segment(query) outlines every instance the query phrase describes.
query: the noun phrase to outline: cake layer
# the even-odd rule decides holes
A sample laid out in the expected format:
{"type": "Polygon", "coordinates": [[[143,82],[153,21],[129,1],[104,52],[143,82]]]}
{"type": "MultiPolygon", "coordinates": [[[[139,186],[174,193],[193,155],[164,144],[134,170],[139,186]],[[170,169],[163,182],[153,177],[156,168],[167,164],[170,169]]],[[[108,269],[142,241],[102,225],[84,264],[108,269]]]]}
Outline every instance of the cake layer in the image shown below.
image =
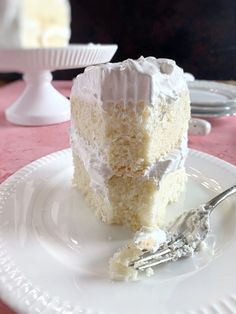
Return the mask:
{"type": "Polygon", "coordinates": [[[70,38],[70,6],[68,0],[20,0],[0,0],[0,47],[9,48],[16,48],[20,47],[25,48],[52,47],[58,47],[67,45],[70,38]]]}
{"type": "Polygon", "coordinates": [[[88,203],[95,212],[97,216],[107,223],[125,224],[134,230],[138,230],[142,226],[153,226],[160,225],[164,219],[165,209],[168,203],[176,201],[180,193],[183,191],[187,177],[184,168],[180,168],[174,171],[171,171],[162,177],[161,181],[157,184],[155,177],[141,177],[113,176],[107,180],[104,190],[94,189],[91,175],[86,170],[83,162],[74,150],[73,157],[75,167],[74,180],[75,184],[85,197],[88,203]]]}
{"type": "Polygon", "coordinates": [[[97,148],[105,157],[110,167],[115,174],[120,175],[142,175],[150,165],[157,159],[167,154],[180,145],[180,143],[187,132],[190,113],[189,96],[187,90],[180,93],[178,98],[169,104],[163,99],[159,99],[154,107],[142,102],[136,104],[130,103],[126,104],[122,103],[109,103],[105,111],[96,104],[80,101],[78,97],[72,94],[72,111],[73,123],[76,127],[80,136],[90,145],[97,148]],[[132,110],[135,107],[137,111],[132,110]]]}

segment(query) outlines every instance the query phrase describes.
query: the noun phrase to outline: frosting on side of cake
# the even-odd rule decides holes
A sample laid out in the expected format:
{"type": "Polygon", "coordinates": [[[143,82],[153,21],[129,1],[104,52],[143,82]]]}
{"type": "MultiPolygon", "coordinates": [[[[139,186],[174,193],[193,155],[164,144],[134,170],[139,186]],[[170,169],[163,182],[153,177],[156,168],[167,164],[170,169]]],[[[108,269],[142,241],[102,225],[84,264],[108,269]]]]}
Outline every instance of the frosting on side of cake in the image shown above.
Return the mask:
{"type": "MultiPolygon", "coordinates": [[[[108,201],[107,188],[107,181],[115,174],[109,165],[105,154],[101,154],[97,148],[88,144],[76,131],[73,125],[73,120],[70,133],[72,147],[74,148],[74,152],[78,154],[84,165],[84,166],[90,177],[90,182],[91,186],[95,191],[100,193],[108,201]]],[[[188,152],[187,143],[187,136],[184,136],[179,146],[168,154],[164,156],[159,159],[154,163],[147,168],[143,176],[140,176],[140,180],[153,180],[158,188],[161,181],[167,174],[183,167],[188,152]]]]}
{"type": "Polygon", "coordinates": [[[166,155],[164,156],[159,159],[148,168],[145,173],[144,176],[149,179],[154,179],[154,180],[157,186],[160,182],[163,177],[169,173],[174,171],[183,167],[188,153],[188,149],[187,144],[188,143],[187,134],[186,134],[182,139],[178,147],[166,155]]]}
{"type": "Polygon", "coordinates": [[[0,47],[13,47],[20,46],[19,30],[20,25],[19,24],[19,17],[17,17],[17,13],[19,12],[20,5],[20,1],[16,0],[1,0],[0,3],[0,47]]]}
{"type": "Polygon", "coordinates": [[[107,199],[107,190],[106,183],[108,179],[112,177],[113,173],[112,169],[110,168],[106,159],[104,155],[100,154],[98,149],[90,145],[81,137],[78,134],[73,126],[73,121],[70,132],[70,137],[71,145],[74,149],[74,152],[77,153],[83,164],[90,178],[90,185],[94,190],[102,195],[107,199]]]}
{"type": "Polygon", "coordinates": [[[17,12],[19,5],[20,2],[17,0],[1,0],[0,3],[0,26],[1,30],[5,28],[11,23],[15,16],[17,12]]]}
{"type": "Polygon", "coordinates": [[[136,60],[128,59],[122,62],[116,63],[110,63],[86,68],[84,73],[78,75],[73,84],[71,96],[76,98],[77,94],[81,100],[91,103],[95,102],[103,106],[104,111],[109,103],[119,102],[130,103],[134,104],[143,101],[151,106],[155,106],[157,98],[163,98],[169,103],[178,98],[180,92],[187,90],[187,85],[181,68],[176,65],[174,60],[150,57],[141,57],[136,60]]]}
{"type": "Polygon", "coordinates": [[[70,21],[71,17],[70,12],[70,6],[68,0],[49,0],[51,1],[41,0],[34,1],[28,0],[0,0],[0,47],[6,48],[19,47],[25,47],[29,48],[38,47],[63,46],[69,42],[71,32],[70,29],[70,21]]]}

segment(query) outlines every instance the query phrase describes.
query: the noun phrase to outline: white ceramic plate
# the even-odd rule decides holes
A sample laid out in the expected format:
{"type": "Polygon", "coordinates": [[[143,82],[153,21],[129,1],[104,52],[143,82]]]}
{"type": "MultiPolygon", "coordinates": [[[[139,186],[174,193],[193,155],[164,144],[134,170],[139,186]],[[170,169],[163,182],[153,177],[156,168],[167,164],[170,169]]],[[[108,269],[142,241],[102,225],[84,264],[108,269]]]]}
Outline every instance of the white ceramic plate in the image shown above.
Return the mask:
{"type": "Polygon", "coordinates": [[[191,102],[199,105],[208,103],[210,105],[211,103],[215,103],[226,102],[236,98],[236,86],[228,84],[220,83],[211,81],[201,80],[194,80],[196,81],[188,82],[188,86],[190,90],[190,94],[191,102]]]}
{"type": "MultiPolygon", "coordinates": [[[[30,164],[5,181],[0,187],[0,290],[2,299],[20,313],[39,313],[50,314],[54,313],[73,314],[181,314],[225,314],[236,313],[235,261],[236,257],[236,217],[235,202],[232,198],[216,209],[212,217],[212,231],[206,242],[206,247],[194,257],[159,267],[153,277],[144,279],[139,282],[111,282],[108,277],[108,258],[132,235],[122,226],[106,226],[96,219],[79,194],[71,186],[72,167],[70,150],[64,150],[42,158],[30,164]]],[[[189,177],[186,190],[178,203],[168,208],[168,221],[182,210],[197,206],[217,193],[235,183],[236,173],[235,167],[221,160],[199,152],[191,151],[187,161],[189,177]]]]}
{"type": "Polygon", "coordinates": [[[192,111],[192,116],[207,117],[217,117],[233,115],[236,113],[236,105],[231,101],[235,101],[236,97],[236,86],[232,85],[209,81],[201,80],[196,80],[191,82],[188,82],[188,86],[190,91],[190,95],[192,111]]]}

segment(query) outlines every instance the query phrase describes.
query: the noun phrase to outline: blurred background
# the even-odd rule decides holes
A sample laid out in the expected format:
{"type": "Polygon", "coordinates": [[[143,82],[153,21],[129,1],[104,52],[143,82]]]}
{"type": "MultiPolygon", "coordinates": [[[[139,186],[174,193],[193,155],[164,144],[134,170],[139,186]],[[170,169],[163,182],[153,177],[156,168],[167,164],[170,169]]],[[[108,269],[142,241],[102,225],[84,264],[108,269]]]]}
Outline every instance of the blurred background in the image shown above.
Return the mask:
{"type": "MultiPolygon", "coordinates": [[[[117,43],[119,47],[114,57],[113,62],[129,58],[137,58],[141,55],[146,56],[165,57],[174,59],[185,71],[193,73],[197,79],[224,80],[236,79],[236,0],[145,0],[122,0],[118,1],[104,0],[71,0],[72,14],[72,32],[71,43],[117,43]]],[[[71,79],[78,73],[79,69],[54,72],[54,79],[71,79]]],[[[18,74],[0,74],[0,79],[9,80],[19,78],[18,74]]]]}

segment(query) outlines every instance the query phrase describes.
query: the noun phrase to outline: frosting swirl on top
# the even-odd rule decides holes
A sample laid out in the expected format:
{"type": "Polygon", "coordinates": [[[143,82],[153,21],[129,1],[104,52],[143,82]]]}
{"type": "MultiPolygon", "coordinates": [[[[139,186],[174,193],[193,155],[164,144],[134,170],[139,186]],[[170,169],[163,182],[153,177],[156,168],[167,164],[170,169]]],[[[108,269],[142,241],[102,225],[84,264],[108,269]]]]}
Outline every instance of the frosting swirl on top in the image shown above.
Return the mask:
{"type": "Polygon", "coordinates": [[[89,67],[85,69],[84,73],[78,75],[74,82],[71,96],[78,96],[86,101],[95,101],[99,103],[114,102],[114,101],[133,102],[145,101],[148,105],[154,105],[158,98],[172,99],[176,100],[180,92],[187,90],[187,86],[182,69],[176,65],[175,61],[161,58],[157,59],[154,57],[141,57],[136,60],[128,59],[122,62],[114,63],[108,63],[89,67]]]}

